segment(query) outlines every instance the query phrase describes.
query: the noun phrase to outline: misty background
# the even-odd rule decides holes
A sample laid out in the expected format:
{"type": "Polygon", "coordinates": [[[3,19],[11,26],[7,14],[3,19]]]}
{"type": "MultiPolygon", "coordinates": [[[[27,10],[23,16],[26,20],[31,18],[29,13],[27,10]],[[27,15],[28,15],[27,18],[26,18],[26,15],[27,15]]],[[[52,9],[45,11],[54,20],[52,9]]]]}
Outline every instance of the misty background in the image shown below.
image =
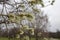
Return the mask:
{"type": "Polygon", "coordinates": [[[49,6],[42,9],[44,9],[44,13],[47,14],[50,22],[50,27],[48,27],[48,30],[52,32],[57,32],[57,30],[60,31],[60,0],[55,0],[55,2],[53,6],[49,6]]]}

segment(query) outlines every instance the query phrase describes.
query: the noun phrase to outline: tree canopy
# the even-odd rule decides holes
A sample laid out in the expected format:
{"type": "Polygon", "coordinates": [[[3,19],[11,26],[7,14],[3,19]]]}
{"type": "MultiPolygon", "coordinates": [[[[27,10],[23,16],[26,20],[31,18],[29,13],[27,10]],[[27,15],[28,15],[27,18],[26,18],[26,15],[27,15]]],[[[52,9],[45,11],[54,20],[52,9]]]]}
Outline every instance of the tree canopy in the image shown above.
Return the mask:
{"type": "MultiPolygon", "coordinates": [[[[47,0],[47,2],[48,4],[46,5],[46,3],[45,0],[19,0],[18,2],[17,0],[13,0],[13,1],[9,0],[8,1],[6,0],[3,2],[3,0],[1,1],[0,2],[2,2],[2,3],[0,3],[2,7],[2,10],[0,11],[1,13],[0,13],[0,18],[2,19],[0,21],[1,21],[1,24],[4,23],[5,25],[4,27],[7,27],[5,29],[3,29],[3,27],[2,28],[0,28],[1,31],[2,31],[2,29],[4,30],[6,30],[7,33],[9,33],[10,30],[9,29],[11,28],[8,26],[6,26],[13,23],[14,26],[14,29],[18,27],[19,28],[18,30],[20,31],[18,33],[19,35],[18,36],[21,34],[27,34],[27,32],[30,32],[28,34],[30,33],[31,34],[34,35],[34,33],[36,34],[35,32],[37,32],[37,34],[40,33],[40,30],[46,31],[46,28],[49,24],[48,24],[50,22],[48,21],[48,16],[46,14],[44,15],[44,12],[41,10],[41,8],[49,6],[49,5],[53,5],[53,3],[55,2],[55,0],[50,1],[50,0],[47,0]],[[35,31],[36,29],[37,31],[35,31]],[[16,25],[18,25],[16,26],[16,25]],[[38,29],[40,29],[38,30],[38,29]],[[3,6],[2,5],[3,5],[3,6]],[[5,8],[5,9],[4,9],[5,8]],[[5,13],[6,13],[6,14],[5,13]],[[7,30],[6,29],[7,29],[7,30]]],[[[2,25],[0,25],[1,27],[2,25]]]]}

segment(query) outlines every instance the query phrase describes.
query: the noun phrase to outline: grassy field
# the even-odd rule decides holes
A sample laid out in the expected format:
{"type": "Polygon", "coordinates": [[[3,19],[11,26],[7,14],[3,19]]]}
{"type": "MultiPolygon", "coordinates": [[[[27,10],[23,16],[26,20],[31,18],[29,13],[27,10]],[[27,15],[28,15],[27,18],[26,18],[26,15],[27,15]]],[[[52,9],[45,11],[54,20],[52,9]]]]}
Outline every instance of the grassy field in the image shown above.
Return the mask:
{"type": "MultiPolygon", "coordinates": [[[[9,38],[3,37],[5,38],[1,37],[0,36],[0,40],[9,40],[9,38]]],[[[49,40],[60,40],[60,39],[53,38],[49,38],[49,40]]],[[[21,39],[14,38],[10,38],[10,40],[19,40],[21,39]]],[[[35,40],[35,38],[31,38],[31,40],[35,40]]],[[[25,40],[23,38],[20,40],[25,40]]],[[[44,40],[44,39],[38,39],[40,40],[44,40]]],[[[45,40],[48,40],[46,38],[45,40]]]]}
{"type": "MultiPolygon", "coordinates": [[[[2,38],[1,36],[0,40],[9,40],[9,38],[2,38]]],[[[10,40],[20,40],[15,38],[14,38],[10,38],[10,40]]]]}

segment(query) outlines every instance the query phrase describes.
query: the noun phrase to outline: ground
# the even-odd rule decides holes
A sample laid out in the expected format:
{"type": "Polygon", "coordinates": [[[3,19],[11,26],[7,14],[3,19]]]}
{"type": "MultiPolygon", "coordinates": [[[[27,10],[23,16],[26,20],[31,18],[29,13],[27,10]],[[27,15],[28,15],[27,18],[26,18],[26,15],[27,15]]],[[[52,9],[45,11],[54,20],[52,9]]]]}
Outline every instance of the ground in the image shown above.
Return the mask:
{"type": "MultiPolygon", "coordinates": [[[[4,37],[0,37],[0,40],[9,40],[9,38],[4,38],[6,37],[2,38],[4,37]]],[[[53,38],[49,38],[49,40],[60,40],[60,39],[53,38]]],[[[10,38],[10,40],[19,40],[21,39],[14,38],[10,38]]],[[[35,38],[30,39],[33,40],[35,40],[35,38]]],[[[23,40],[23,39],[22,38],[22,40],[23,40]]],[[[45,38],[45,40],[46,40],[46,39],[45,38]]]]}

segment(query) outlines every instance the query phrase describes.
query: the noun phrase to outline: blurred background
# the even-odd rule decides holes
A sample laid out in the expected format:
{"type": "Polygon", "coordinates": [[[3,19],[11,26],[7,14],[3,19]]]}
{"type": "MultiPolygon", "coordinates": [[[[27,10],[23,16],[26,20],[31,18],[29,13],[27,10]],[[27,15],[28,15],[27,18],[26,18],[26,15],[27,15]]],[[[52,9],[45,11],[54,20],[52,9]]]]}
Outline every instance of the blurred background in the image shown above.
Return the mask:
{"type": "Polygon", "coordinates": [[[50,23],[50,25],[52,26],[48,27],[48,30],[52,32],[56,32],[58,29],[60,32],[60,0],[55,0],[55,2],[53,6],[50,5],[50,6],[43,8],[44,9],[44,13],[48,15],[50,23]]]}

